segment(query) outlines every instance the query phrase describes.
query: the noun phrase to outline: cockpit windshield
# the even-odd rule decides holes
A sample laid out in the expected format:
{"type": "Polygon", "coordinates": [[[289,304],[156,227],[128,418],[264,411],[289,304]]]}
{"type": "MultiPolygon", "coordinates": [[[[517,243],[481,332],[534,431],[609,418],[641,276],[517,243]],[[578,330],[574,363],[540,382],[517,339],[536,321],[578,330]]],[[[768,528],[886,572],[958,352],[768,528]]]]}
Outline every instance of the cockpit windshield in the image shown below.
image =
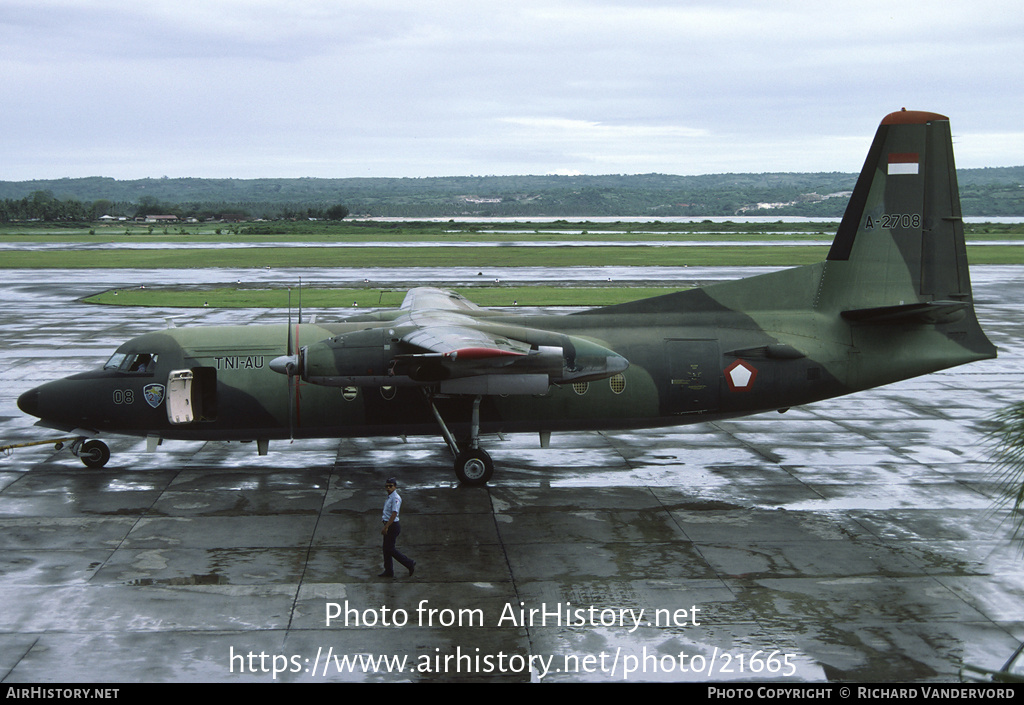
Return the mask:
{"type": "Polygon", "coordinates": [[[114,353],[104,366],[104,370],[113,370],[128,373],[153,373],[158,359],[158,355],[149,353],[114,353]]]}

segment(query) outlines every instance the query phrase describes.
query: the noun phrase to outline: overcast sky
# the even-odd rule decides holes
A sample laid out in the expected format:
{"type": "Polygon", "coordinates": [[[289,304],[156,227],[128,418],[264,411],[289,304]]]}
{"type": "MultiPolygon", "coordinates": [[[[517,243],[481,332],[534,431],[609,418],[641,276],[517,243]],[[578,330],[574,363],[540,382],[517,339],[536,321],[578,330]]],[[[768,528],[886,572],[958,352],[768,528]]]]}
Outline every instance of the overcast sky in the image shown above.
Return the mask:
{"type": "Polygon", "coordinates": [[[943,113],[951,118],[959,167],[1024,165],[1024,13],[1018,0],[964,2],[904,0],[815,1],[555,0],[365,0],[0,0],[0,180],[100,176],[124,179],[148,177],[318,177],[660,172],[674,174],[781,171],[858,171],[880,118],[902,107],[943,113]]]}

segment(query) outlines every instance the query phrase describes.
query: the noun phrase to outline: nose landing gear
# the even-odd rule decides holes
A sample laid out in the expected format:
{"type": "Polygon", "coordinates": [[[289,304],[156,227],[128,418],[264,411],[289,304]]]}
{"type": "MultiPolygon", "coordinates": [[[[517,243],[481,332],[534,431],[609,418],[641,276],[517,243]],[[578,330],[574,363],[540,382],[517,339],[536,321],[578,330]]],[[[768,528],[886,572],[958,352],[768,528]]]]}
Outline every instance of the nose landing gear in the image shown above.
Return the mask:
{"type": "Polygon", "coordinates": [[[70,451],[79,458],[86,467],[93,468],[102,468],[109,461],[110,455],[109,447],[103,442],[95,439],[86,440],[78,439],[72,443],[70,451]]]}
{"type": "Polygon", "coordinates": [[[69,451],[77,457],[89,468],[101,468],[109,461],[110,455],[109,447],[103,442],[95,439],[88,439],[79,437],[36,441],[0,446],[0,451],[5,455],[11,454],[15,449],[50,444],[54,444],[54,450],[59,451],[63,450],[66,444],[70,443],[69,451]]]}

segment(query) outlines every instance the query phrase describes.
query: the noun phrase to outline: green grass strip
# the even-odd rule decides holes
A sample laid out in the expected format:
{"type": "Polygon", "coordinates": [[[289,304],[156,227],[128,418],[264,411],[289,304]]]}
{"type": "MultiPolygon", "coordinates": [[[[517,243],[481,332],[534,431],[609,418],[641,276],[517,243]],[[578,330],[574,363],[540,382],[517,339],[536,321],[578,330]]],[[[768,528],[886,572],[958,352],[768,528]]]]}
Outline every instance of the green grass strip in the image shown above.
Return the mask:
{"type": "Polygon", "coordinates": [[[127,250],[67,252],[43,251],[8,251],[1,254],[3,268],[197,268],[368,267],[555,267],[590,266],[703,266],[722,265],[745,266],[782,266],[812,263],[823,260],[828,248],[820,246],[781,247],[707,246],[654,248],[653,247],[518,247],[452,248],[437,247],[257,248],[127,250]]]}
{"type": "MultiPolygon", "coordinates": [[[[287,289],[149,287],[112,290],[84,299],[89,304],[159,307],[264,308],[286,308],[289,304],[287,289]]],[[[600,306],[627,302],[677,291],[679,287],[607,287],[490,286],[459,288],[455,290],[481,306],[600,306]]],[[[302,288],[302,305],[304,310],[358,306],[362,308],[394,308],[400,305],[406,293],[406,289],[302,288]]],[[[291,306],[297,310],[299,302],[297,289],[292,289],[291,306]]]]}
{"type": "MultiPolygon", "coordinates": [[[[0,265],[4,268],[262,268],[302,267],[467,267],[484,269],[493,267],[654,266],[792,266],[815,263],[825,259],[828,248],[823,246],[750,246],[723,246],[663,247],[542,247],[446,248],[442,247],[260,248],[121,250],[70,252],[48,251],[9,251],[0,253],[0,265]]],[[[973,264],[1024,264],[1024,247],[1012,245],[968,246],[969,261],[973,264]]]]}

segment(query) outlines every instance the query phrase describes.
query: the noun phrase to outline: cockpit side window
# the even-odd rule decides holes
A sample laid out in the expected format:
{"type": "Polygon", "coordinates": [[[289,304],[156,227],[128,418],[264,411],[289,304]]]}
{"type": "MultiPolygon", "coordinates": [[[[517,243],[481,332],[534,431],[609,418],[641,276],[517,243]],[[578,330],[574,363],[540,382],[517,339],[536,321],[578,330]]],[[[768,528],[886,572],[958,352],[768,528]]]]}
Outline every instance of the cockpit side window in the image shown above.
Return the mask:
{"type": "Polygon", "coordinates": [[[150,353],[115,353],[104,366],[104,370],[115,370],[123,373],[136,374],[153,374],[158,360],[158,355],[150,353]]]}
{"type": "Polygon", "coordinates": [[[120,353],[114,353],[104,366],[104,370],[119,370],[127,355],[120,353]]]}

